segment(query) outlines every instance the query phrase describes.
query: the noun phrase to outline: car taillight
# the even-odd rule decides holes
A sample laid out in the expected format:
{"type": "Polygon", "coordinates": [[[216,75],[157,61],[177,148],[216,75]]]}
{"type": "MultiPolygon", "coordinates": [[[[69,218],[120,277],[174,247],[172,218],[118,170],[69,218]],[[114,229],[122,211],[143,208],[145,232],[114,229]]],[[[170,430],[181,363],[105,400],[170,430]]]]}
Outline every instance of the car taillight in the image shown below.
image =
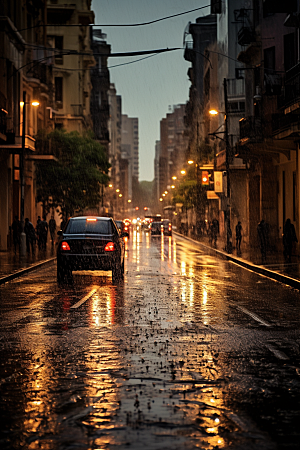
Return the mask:
{"type": "Polygon", "coordinates": [[[171,224],[169,224],[169,230],[170,232],[172,227],[171,224]]]}
{"type": "Polygon", "coordinates": [[[61,250],[64,251],[69,251],[70,249],[70,247],[68,243],[64,241],[61,243],[61,250]]]}
{"type": "Polygon", "coordinates": [[[108,242],[110,243],[107,243],[104,249],[106,251],[114,251],[115,249],[115,244],[112,242],[108,242]]]}
{"type": "Polygon", "coordinates": [[[124,230],[127,231],[128,229],[127,225],[126,227],[125,225],[124,230]]]}

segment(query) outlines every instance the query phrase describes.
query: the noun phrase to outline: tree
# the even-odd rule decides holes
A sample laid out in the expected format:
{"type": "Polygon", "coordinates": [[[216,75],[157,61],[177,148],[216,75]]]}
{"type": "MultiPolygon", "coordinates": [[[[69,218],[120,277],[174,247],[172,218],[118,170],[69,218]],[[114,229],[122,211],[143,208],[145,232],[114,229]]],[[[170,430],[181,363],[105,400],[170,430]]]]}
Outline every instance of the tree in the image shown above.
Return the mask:
{"type": "Polygon", "coordinates": [[[38,134],[36,146],[44,153],[51,150],[51,152],[57,159],[57,161],[38,162],[36,167],[37,201],[42,202],[46,211],[52,206],[61,208],[62,214],[66,217],[73,215],[76,211],[82,211],[86,208],[95,208],[99,203],[101,199],[101,185],[107,186],[109,180],[108,171],[110,165],[104,149],[98,142],[93,139],[90,133],[81,136],[78,132],[68,133],[62,130],[56,130],[47,135],[43,131],[38,134]]]}

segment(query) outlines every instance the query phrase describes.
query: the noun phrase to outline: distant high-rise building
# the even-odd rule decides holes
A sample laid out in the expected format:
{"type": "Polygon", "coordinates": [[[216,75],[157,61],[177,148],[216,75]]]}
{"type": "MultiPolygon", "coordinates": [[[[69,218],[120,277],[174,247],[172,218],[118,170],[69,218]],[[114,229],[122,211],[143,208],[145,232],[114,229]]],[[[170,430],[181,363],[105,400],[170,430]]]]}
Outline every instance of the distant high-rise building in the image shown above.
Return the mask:
{"type": "Polygon", "coordinates": [[[138,118],[131,118],[126,115],[122,115],[122,127],[121,150],[121,159],[128,159],[128,196],[130,200],[132,197],[132,181],[134,177],[139,182],[139,137],[138,122],[138,118]]]}

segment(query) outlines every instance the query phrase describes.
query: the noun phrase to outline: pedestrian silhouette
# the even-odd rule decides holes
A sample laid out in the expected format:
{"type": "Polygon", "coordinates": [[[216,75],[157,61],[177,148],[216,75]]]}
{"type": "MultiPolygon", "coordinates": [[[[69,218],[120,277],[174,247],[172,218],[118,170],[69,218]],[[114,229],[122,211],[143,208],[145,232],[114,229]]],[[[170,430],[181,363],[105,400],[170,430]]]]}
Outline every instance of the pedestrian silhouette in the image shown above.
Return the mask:
{"type": "Polygon", "coordinates": [[[31,249],[33,256],[35,253],[35,246],[36,238],[35,229],[33,225],[29,220],[27,217],[25,220],[24,231],[26,235],[26,245],[27,251],[29,254],[31,249]]]}
{"type": "Polygon", "coordinates": [[[235,228],[236,234],[236,248],[238,253],[242,252],[241,251],[240,249],[242,236],[242,226],[240,221],[239,220],[237,225],[236,226],[236,230],[235,228]]]}
{"type": "Polygon", "coordinates": [[[211,239],[214,244],[215,248],[216,247],[218,234],[219,232],[219,223],[217,219],[215,218],[214,218],[211,223],[211,239]]]}
{"type": "Polygon", "coordinates": [[[13,237],[14,251],[16,255],[17,249],[18,247],[19,249],[20,239],[21,227],[21,223],[18,218],[19,217],[15,216],[14,220],[11,226],[11,228],[13,233],[13,237]]]}
{"type": "Polygon", "coordinates": [[[50,239],[51,237],[52,246],[54,245],[55,237],[56,226],[56,222],[53,215],[52,215],[50,220],[49,223],[50,239]]]}
{"type": "Polygon", "coordinates": [[[283,234],[283,239],[284,253],[283,251],[284,257],[286,262],[291,262],[291,258],[293,246],[294,242],[298,242],[296,235],[295,228],[290,219],[287,219],[284,225],[283,234]]]}
{"type": "Polygon", "coordinates": [[[265,221],[262,219],[259,223],[257,229],[259,242],[261,253],[263,263],[266,259],[266,257],[268,242],[268,227],[265,221]]]}
{"type": "Polygon", "coordinates": [[[42,221],[40,222],[39,226],[39,230],[41,241],[41,247],[39,247],[43,250],[46,250],[46,246],[48,231],[48,224],[46,220],[46,217],[44,216],[42,221]]]}

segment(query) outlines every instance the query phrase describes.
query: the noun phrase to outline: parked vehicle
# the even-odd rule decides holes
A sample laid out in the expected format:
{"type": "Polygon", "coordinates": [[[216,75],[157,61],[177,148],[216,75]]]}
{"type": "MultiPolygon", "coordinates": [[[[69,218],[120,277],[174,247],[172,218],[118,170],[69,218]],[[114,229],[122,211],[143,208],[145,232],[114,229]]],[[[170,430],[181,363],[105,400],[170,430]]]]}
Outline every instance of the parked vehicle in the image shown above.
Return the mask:
{"type": "Polygon", "coordinates": [[[112,276],[113,282],[118,282],[124,278],[124,263],[125,247],[123,238],[125,233],[119,231],[116,224],[112,218],[91,216],[82,216],[80,217],[73,217],[69,219],[64,231],[60,230],[58,234],[60,238],[57,251],[57,278],[58,282],[62,282],[66,280],[72,279],[72,271],[81,270],[99,270],[112,271],[112,276]]]}

